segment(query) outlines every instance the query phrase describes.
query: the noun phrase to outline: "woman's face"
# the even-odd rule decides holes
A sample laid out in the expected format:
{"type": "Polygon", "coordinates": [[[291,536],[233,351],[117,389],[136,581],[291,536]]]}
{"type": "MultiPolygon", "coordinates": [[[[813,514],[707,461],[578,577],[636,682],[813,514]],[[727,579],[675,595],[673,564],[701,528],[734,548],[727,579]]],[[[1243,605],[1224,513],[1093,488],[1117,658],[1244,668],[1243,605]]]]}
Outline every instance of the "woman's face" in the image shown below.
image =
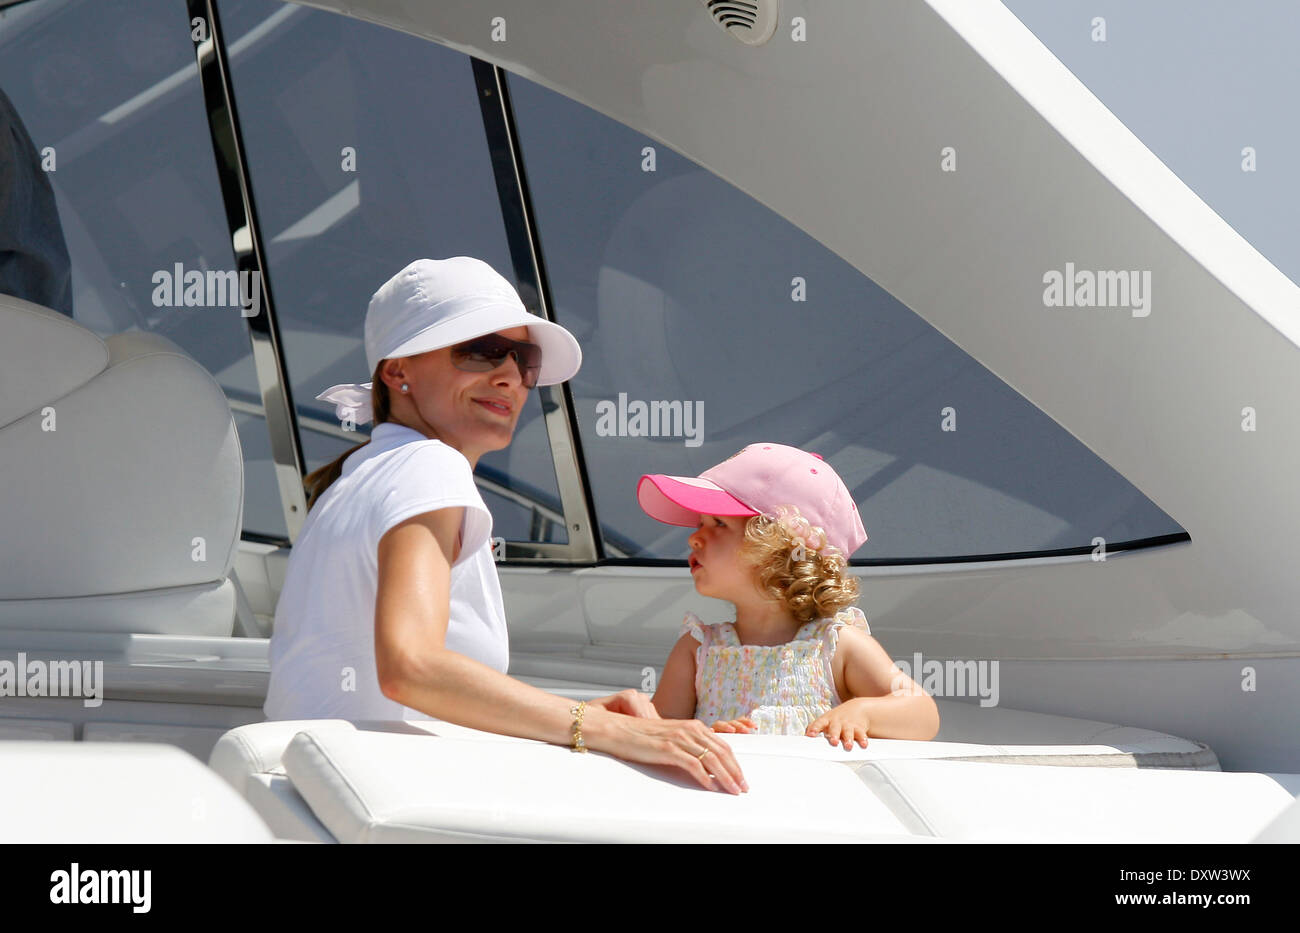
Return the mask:
{"type": "MultiPolygon", "coordinates": [[[[507,355],[500,366],[489,372],[465,372],[452,364],[451,348],[447,347],[414,356],[392,360],[386,364],[383,374],[392,401],[391,412],[394,419],[458,449],[474,467],[483,453],[505,448],[510,443],[528,391],[523,385],[521,374],[513,356],[507,355]],[[403,394],[400,387],[405,381],[410,387],[409,393],[403,394]]],[[[519,341],[529,341],[528,328],[521,326],[497,332],[502,336],[519,341]]]]}
{"type": "Polygon", "coordinates": [[[747,517],[701,515],[699,528],[687,538],[691,551],[688,563],[697,591],[702,595],[734,602],[751,598],[757,590],[752,568],[740,553],[747,517]]]}

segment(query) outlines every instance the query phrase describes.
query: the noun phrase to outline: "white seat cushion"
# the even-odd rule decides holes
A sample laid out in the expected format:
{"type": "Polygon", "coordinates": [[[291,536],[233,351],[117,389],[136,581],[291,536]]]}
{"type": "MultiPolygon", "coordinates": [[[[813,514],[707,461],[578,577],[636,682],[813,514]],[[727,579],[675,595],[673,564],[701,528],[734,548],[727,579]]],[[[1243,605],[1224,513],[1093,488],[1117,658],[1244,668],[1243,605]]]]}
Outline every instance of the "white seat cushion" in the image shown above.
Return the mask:
{"type": "Polygon", "coordinates": [[[208,759],[209,767],[224,778],[235,790],[243,794],[248,780],[252,775],[271,772],[280,768],[282,754],[289,741],[299,732],[307,728],[334,728],[356,731],[352,723],[341,720],[295,720],[291,721],[269,721],[241,726],[229,731],[217,741],[208,759]]]}
{"type": "MultiPolygon", "coordinates": [[[[353,723],[341,720],[294,720],[253,723],[228,731],[215,743],[208,760],[209,767],[223,778],[248,801],[279,839],[309,842],[332,842],[336,841],[303,800],[285,774],[280,757],[295,734],[309,728],[355,732],[358,728],[428,734],[421,726],[430,724],[398,721],[353,723]]],[[[445,728],[451,724],[438,723],[445,728]]]]}
{"type": "Polygon", "coordinates": [[[4,323],[5,340],[0,343],[0,426],[7,425],[64,396],[96,377],[109,365],[110,350],[101,338],[66,315],[43,306],[8,295],[0,295],[0,318],[4,323]],[[49,366],[49,359],[59,359],[59,366],[49,366]]]}
{"type": "Polygon", "coordinates": [[[24,494],[0,496],[0,528],[39,529],[39,533],[0,535],[0,628],[231,636],[235,611],[235,591],[228,578],[242,525],[243,465],[237,432],[225,393],[209,372],[170,340],[155,333],[125,332],[104,340],[64,315],[9,296],[0,296],[0,390],[0,475],[24,494]],[[140,399],[149,399],[147,420],[137,416],[140,399]]]}
{"type": "Polygon", "coordinates": [[[172,746],[147,744],[15,741],[0,743],[0,842],[93,843],[271,842],[273,835],[249,804],[192,756],[172,746]]]}
{"type": "Polygon", "coordinates": [[[281,765],[282,752],[294,735],[306,728],[357,730],[352,723],[340,720],[303,720],[299,721],[270,721],[246,725],[229,731],[217,741],[208,760],[209,768],[221,777],[252,806],[279,839],[319,842],[335,841],[333,837],[314,815],[287,778],[281,765]]]}
{"type": "MultiPolygon", "coordinates": [[[[1206,744],[1151,730],[1092,720],[998,707],[984,708],[975,703],[952,700],[937,700],[942,723],[935,741],[984,746],[969,756],[973,759],[1011,763],[1110,767],[1173,768],[1201,770],[1221,770],[1216,754],[1206,744]]],[[[938,754],[925,757],[968,757],[938,754]]]]}
{"type": "Polygon", "coordinates": [[[250,776],[245,788],[245,797],[266,823],[278,841],[291,841],[325,843],[338,842],[317,818],[282,770],[250,776]]]}
{"type": "MultiPolygon", "coordinates": [[[[283,752],[295,735],[307,729],[334,730],[351,733],[362,729],[374,731],[392,731],[416,734],[429,734],[423,726],[434,726],[433,722],[386,721],[382,722],[313,719],[309,720],[272,720],[240,726],[225,733],[215,744],[208,759],[209,766],[242,793],[249,776],[264,773],[283,773],[281,762],[283,752]]],[[[451,730],[464,728],[439,722],[437,726],[451,730]]],[[[491,733],[478,733],[474,730],[463,730],[489,738],[491,733]]]]}
{"type": "MultiPolygon", "coordinates": [[[[1251,841],[1257,843],[1300,843],[1300,798],[1293,801],[1291,805],[1285,809],[1272,821],[1251,841]]],[[[1300,775],[1287,775],[1293,782],[1300,775]]]]}
{"type": "Polygon", "coordinates": [[[1214,842],[1247,843],[1294,801],[1292,795],[1277,782],[1263,774],[1120,768],[1064,768],[951,761],[866,761],[855,769],[860,778],[908,824],[948,840],[987,841],[1197,843],[1214,842]]]}
{"type": "Polygon", "coordinates": [[[829,762],[749,756],[741,762],[752,790],[738,796],[701,789],[672,769],[628,764],[598,753],[577,755],[565,748],[527,741],[456,738],[310,728],[295,736],[282,757],[288,777],[326,827],[340,842],[529,841],[751,842],[770,841],[918,841],[849,769],[829,762]]]}

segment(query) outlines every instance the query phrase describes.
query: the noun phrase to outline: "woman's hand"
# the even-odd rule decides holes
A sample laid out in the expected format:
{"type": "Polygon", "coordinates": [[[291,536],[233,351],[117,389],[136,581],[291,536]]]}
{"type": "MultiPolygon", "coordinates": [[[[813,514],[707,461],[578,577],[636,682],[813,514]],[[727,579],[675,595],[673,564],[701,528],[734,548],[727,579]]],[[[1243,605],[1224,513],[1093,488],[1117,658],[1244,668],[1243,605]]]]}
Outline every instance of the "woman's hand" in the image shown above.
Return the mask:
{"type": "Polygon", "coordinates": [[[742,717],[734,720],[714,722],[711,728],[715,733],[752,733],[757,731],[757,727],[755,723],[747,717],[742,717]]]}
{"type": "Polygon", "coordinates": [[[704,788],[738,794],[749,789],[739,765],[729,745],[697,720],[675,720],[640,718],[606,712],[599,706],[600,714],[592,717],[590,708],[583,730],[587,747],[630,761],[674,766],[686,772],[704,788]]]}
{"type": "Polygon", "coordinates": [[[653,719],[661,718],[649,695],[630,688],[611,695],[586,701],[589,707],[598,706],[610,712],[624,714],[629,716],[653,719]]]}
{"type": "Polygon", "coordinates": [[[869,704],[861,701],[870,698],[856,698],[846,702],[822,715],[811,724],[805,734],[811,738],[823,732],[831,745],[841,744],[845,751],[851,750],[856,742],[862,748],[867,747],[867,736],[870,723],[869,704]]]}

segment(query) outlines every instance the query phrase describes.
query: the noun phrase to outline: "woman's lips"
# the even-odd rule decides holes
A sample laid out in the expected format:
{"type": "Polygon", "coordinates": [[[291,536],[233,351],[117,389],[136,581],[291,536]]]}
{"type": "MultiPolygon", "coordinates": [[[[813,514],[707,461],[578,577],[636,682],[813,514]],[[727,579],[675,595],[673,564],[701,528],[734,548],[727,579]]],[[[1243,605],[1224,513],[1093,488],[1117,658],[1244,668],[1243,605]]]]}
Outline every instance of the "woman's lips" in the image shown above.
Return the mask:
{"type": "Polygon", "coordinates": [[[689,568],[691,573],[694,574],[697,570],[701,569],[701,564],[697,558],[692,555],[688,561],[689,568]]]}
{"type": "Polygon", "coordinates": [[[498,400],[480,399],[475,399],[475,401],[488,410],[500,415],[508,415],[512,412],[510,406],[506,403],[498,400]]]}

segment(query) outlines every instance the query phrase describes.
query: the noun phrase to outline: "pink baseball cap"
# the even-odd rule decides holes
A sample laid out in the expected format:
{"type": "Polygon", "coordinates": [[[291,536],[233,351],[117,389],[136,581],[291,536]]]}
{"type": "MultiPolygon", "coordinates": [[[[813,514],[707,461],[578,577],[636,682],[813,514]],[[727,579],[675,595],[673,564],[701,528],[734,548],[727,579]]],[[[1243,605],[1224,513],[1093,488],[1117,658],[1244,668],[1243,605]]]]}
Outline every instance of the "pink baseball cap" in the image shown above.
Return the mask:
{"type": "Polygon", "coordinates": [[[641,476],[637,488],[638,503],[650,517],[670,525],[695,526],[701,514],[725,516],[752,516],[762,513],[774,514],[779,506],[794,506],[811,525],[822,527],[829,543],[839,549],[846,559],[868,539],[852,495],[834,469],[817,454],[775,443],[754,443],[695,478],[652,474],[641,476]]]}

